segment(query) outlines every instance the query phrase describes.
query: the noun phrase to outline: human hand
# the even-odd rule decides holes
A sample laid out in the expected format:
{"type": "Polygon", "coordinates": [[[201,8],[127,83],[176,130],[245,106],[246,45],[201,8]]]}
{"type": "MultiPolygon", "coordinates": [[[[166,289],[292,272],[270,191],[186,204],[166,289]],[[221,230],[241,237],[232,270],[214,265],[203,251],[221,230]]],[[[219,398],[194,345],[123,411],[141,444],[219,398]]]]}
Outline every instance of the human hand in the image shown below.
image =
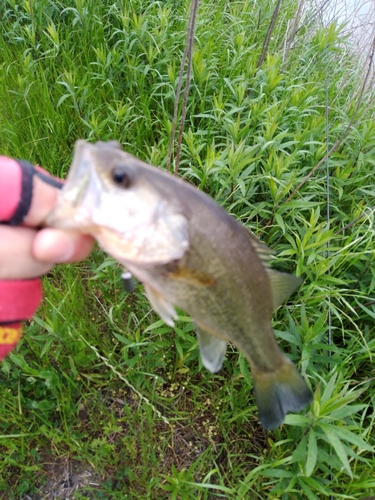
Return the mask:
{"type": "MultiPolygon", "coordinates": [[[[68,262],[75,262],[83,259],[90,253],[93,243],[92,237],[50,228],[38,229],[48,213],[55,205],[58,192],[57,188],[48,184],[34,174],[32,181],[33,185],[31,202],[29,210],[21,226],[13,226],[0,224],[0,279],[27,279],[41,276],[50,270],[55,263],[68,262]]],[[[9,170],[15,161],[0,156],[0,220],[4,220],[2,216],[8,207],[4,207],[12,193],[9,193],[17,188],[9,177],[9,170]]]]}
{"type": "Polygon", "coordinates": [[[48,213],[55,205],[58,191],[56,180],[46,174],[35,174],[31,166],[27,164],[22,167],[14,160],[0,156],[0,360],[14,348],[21,335],[21,320],[30,319],[39,305],[42,293],[39,277],[47,272],[58,262],[73,262],[84,259],[89,253],[94,243],[91,237],[49,228],[39,229],[48,213]]]}

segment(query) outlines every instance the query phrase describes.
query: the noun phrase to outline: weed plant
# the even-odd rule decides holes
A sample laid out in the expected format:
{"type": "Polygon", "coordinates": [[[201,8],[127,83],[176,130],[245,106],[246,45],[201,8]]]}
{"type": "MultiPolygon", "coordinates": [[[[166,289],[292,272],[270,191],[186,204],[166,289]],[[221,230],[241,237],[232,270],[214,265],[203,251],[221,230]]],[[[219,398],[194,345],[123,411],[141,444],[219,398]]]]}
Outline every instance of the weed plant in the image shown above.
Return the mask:
{"type": "MultiPolygon", "coordinates": [[[[54,498],[49,488],[58,464],[68,461],[97,474],[95,484],[83,483],[71,498],[136,499],[357,499],[375,494],[374,422],[375,284],[374,243],[375,139],[371,86],[361,93],[363,74],[335,23],[321,29],[315,17],[286,42],[299,3],[293,0],[282,2],[264,62],[257,66],[275,4],[272,0],[201,0],[195,39],[192,79],[179,173],[206,192],[277,252],[275,267],[304,277],[302,288],[273,317],[275,332],[284,351],[296,362],[314,391],[314,403],[302,413],[288,415],[284,426],[273,432],[264,432],[259,424],[248,363],[234,348],[229,348],[223,370],[212,376],[200,364],[193,323],[182,313],[175,329],[166,326],[151,309],[140,286],[129,296],[121,288],[121,269],[97,248],[85,263],[57,267],[44,281],[45,300],[34,319],[27,325],[21,345],[0,367],[0,489],[2,498],[54,498]],[[336,143],[336,148],[320,168],[314,168],[336,143]]],[[[183,49],[190,2],[183,0],[148,1],[144,0],[4,0],[0,5],[0,110],[1,153],[39,163],[59,177],[66,175],[75,141],[81,137],[91,141],[117,139],[128,152],[165,169],[180,60],[183,49]]]]}

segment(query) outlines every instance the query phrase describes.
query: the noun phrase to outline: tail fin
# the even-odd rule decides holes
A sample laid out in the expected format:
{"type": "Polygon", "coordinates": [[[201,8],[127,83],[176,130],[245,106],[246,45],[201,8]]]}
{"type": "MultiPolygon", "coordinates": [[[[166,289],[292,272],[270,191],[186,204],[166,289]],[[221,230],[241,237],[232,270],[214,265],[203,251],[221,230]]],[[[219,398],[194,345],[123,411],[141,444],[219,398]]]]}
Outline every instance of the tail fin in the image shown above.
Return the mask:
{"type": "Polygon", "coordinates": [[[289,359],[285,357],[285,362],[280,369],[274,372],[263,372],[253,366],[252,372],[254,383],[256,400],[262,425],[267,430],[271,430],[276,428],[282,424],[285,416],[288,412],[296,412],[301,410],[311,403],[313,399],[312,393],[305,381],[295,366],[289,359]]]}

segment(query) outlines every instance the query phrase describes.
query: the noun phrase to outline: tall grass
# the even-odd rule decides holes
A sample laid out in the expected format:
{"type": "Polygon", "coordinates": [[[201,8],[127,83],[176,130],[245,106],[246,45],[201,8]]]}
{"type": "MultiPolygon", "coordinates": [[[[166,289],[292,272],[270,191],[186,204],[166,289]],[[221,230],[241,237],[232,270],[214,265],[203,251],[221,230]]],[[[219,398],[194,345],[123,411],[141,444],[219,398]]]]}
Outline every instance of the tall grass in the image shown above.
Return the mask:
{"type": "MultiPolygon", "coordinates": [[[[192,322],[182,314],[174,331],[157,318],[139,288],[130,296],[121,291],[120,269],[97,249],[86,263],[59,267],[44,280],[45,300],[16,351],[0,367],[0,489],[4,498],[58,498],[57,479],[69,462],[70,478],[62,494],[75,489],[70,498],[231,499],[282,499],[361,498],[375,494],[373,366],[375,304],[374,227],[374,176],[375,128],[369,87],[363,90],[363,76],[336,22],[322,28],[318,16],[298,19],[290,41],[292,21],[298,12],[298,2],[282,2],[263,63],[257,67],[276,2],[270,1],[201,0],[196,30],[192,80],[181,157],[180,175],[203,189],[277,252],[276,267],[304,277],[304,284],[288,304],[278,310],[273,319],[277,339],[308,380],[315,393],[314,403],[304,413],[287,416],[285,426],[266,434],[259,425],[248,364],[236,350],[230,347],[223,370],[215,376],[202,369],[192,322]],[[335,145],[327,163],[317,166],[335,145]],[[327,213],[327,171],[330,205],[327,213]]],[[[60,176],[66,175],[75,139],[119,140],[128,151],[163,168],[166,164],[180,60],[183,51],[189,6],[188,1],[94,0],[7,0],[0,5],[0,107],[1,153],[34,161],[60,176]]]]}

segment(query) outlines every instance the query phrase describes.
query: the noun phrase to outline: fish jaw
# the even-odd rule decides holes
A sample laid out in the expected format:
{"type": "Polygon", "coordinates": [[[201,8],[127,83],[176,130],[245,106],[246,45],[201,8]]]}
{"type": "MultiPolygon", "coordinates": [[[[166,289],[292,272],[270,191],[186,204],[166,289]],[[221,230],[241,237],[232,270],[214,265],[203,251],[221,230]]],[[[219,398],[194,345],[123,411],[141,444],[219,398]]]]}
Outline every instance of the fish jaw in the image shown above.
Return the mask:
{"type": "Polygon", "coordinates": [[[77,231],[87,234],[92,234],[94,230],[94,214],[95,208],[101,204],[101,182],[97,175],[93,166],[93,158],[90,149],[87,148],[85,141],[77,141],[75,147],[73,161],[67,177],[66,182],[61,190],[58,194],[56,205],[47,216],[45,224],[50,227],[54,227],[60,229],[77,231]]]}

